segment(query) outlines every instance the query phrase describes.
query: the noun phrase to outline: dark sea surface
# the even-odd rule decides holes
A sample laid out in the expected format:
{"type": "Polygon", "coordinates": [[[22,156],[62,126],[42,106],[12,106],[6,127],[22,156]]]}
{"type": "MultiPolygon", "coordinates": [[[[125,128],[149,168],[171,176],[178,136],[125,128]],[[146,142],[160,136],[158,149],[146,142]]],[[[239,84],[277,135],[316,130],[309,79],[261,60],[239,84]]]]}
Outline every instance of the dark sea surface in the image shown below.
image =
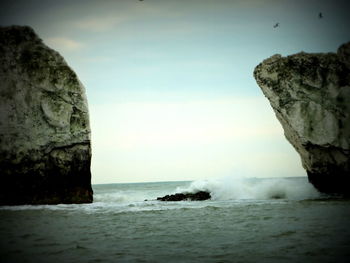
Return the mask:
{"type": "Polygon", "coordinates": [[[0,207],[0,262],[186,262],[350,262],[350,201],[320,195],[308,182],[306,178],[288,178],[284,179],[230,179],[215,181],[179,182],[93,185],[95,203],[78,205],[53,205],[0,207]],[[212,200],[192,202],[188,201],[174,202],[165,202],[155,201],[156,197],[177,192],[192,192],[198,190],[206,190],[212,192],[212,200]]]}

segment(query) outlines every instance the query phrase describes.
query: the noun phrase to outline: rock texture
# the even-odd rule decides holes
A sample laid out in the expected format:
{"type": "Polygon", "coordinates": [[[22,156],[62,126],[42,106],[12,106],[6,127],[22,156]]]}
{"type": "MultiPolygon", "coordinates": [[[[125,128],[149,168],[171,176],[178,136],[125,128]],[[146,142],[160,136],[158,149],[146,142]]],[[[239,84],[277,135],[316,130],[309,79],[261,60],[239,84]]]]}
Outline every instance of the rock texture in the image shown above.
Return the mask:
{"type": "Polygon", "coordinates": [[[301,156],[302,164],[306,170],[311,183],[322,192],[349,194],[350,190],[350,59],[350,42],[341,46],[337,53],[315,54],[301,53],[285,57],[275,55],[265,60],[255,68],[254,76],[258,84],[269,101],[277,117],[284,129],[285,136],[301,156]]]}
{"type": "Polygon", "coordinates": [[[178,193],[171,195],[167,195],[163,197],[158,197],[157,200],[160,201],[183,201],[187,200],[192,201],[201,201],[210,199],[211,197],[210,193],[203,191],[198,191],[200,192],[192,193],[178,193]]]}
{"type": "Polygon", "coordinates": [[[1,182],[0,191],[0,205],[31,204],[82,203],[92,202],[92,195],[90,165],[91,156],[88,108],[84,88],[73,71],[68,66],[64,60],[58,53],[44,45],[31,28],[27,27],[14,26],[0,28],[0,178],[1,182]]]}

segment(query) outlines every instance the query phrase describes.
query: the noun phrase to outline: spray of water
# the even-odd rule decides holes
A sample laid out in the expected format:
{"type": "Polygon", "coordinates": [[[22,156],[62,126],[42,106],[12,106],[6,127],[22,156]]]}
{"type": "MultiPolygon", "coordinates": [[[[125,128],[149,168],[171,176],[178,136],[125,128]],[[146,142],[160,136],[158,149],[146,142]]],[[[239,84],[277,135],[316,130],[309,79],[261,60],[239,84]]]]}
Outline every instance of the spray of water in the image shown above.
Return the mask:
{"type": "Polygon", "coordinates": [[[282,178],[260,179],[229,177],[213,180],[201,180],[192,182],[190,186],[186,188],[177,188],[176,191],[183,193],[192,193],[200,191],[205,191],[210,192],[213,200],[228,200],[251,199],[291,199],[296,200],[311,199],[320,197],[320,193],[304,178],[282,178]]]}

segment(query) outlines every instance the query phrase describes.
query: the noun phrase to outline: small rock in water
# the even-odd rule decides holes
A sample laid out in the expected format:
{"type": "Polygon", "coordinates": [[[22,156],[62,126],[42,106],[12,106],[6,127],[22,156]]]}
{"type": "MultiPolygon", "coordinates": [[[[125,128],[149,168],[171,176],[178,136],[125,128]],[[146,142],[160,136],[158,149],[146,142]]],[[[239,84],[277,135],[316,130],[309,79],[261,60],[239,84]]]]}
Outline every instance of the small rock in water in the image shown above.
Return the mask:
{"type": "Polygon", "coordinates": [[[196,193],[185,193],[187,194],[182,193],[178,193],[171,195],[167,195],[163,197],[158,197],[157,200],[160,201],[182,201],[186,200],[195,201],[200,201],[207,200],[211,198],[210,192],[200,191],[196,193]]]}

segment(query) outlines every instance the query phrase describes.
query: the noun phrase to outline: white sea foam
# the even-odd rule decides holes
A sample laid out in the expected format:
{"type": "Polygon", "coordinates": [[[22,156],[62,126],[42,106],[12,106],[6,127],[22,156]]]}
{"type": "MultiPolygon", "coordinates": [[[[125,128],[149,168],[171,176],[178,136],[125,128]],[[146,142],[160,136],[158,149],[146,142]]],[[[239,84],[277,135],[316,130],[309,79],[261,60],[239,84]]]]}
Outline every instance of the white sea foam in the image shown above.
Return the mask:
{"type": "Polygon", "coordinates": [[[253,179],[230,177],[232,178],[225,178],[214,180],[201,180],[192,182],[189,187],[185,188],[178,187],[175,192],[188,193],[192,193],[200,191],[206,191],[210,192],[213,200],[229,200],[252,199],[288,199],[299,200],[316,198],[320,196],[320,193],[304,178],[285,178],[253,179]]]}
{"type": "Polygon", "coordinates": [[[94,197],[94,202],[117,203],[120,202],[125,202],[138,201],[142,200],[142,196],[139,196],[135,193],[115,192],[113,193],[107,193],[95,194],[94,197]]]}

